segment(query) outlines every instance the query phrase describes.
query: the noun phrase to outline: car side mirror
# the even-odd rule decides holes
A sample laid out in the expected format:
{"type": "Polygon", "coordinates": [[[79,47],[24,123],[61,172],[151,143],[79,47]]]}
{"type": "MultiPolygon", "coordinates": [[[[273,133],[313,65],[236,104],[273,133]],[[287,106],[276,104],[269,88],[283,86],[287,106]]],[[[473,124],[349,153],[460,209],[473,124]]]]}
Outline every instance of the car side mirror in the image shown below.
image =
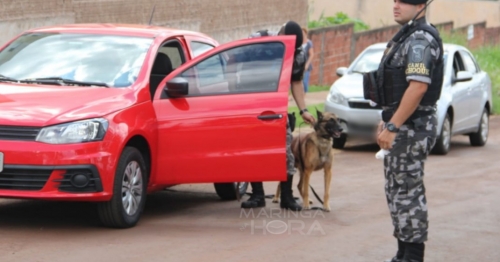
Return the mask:
{"type": "Polygon", "coordinates": [[[175,77],[166,83],[166,85],[164,89],[168,97],[180,97],[185,96],[189,94],[189,85],[188,81],[184,78],[180,77],[175,77]]]}
{"type": "Polygon", "coordinates": [[[336,71],[337,76],[341,77],[342,76],[346,74],[348,70],[348,68],[344,67],[339,67],[336,71]]]}
{"type": "Polygon", "coordinates": [[[469,81],[473,79],[473,74],[468,71],[459,71],[455,80],[455,82],[464,82],[469,81]]]}

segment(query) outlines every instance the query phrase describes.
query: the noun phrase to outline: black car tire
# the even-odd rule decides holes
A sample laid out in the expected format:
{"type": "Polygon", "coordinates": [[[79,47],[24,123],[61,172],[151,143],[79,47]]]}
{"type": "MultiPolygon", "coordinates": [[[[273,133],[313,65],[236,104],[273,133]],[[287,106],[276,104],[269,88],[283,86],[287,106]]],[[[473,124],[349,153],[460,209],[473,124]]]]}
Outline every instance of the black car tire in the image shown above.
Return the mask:
{"type": "Polygon", "coordinates": [[[333,143],[332,147],[336,149],[343,149],[345,145],[347,140],[347,136],[346,134],[342,134],[339,138],[335,138],[333,139],[333,143]]]}
{"type": "MultiPolygon", "coordinates": [[[[223,200],[235,200],[237,199],[236,190],[237,183],[214,183],[214,187],[218,196],[223,200]]],[[[241,182],[239,188],[239,192],[240,196],[242,196],[246,193],[248,186],[249,182],[241,182]]]]}
{"type": "Polygon", "coordinates": [[[129,228],[135,226],[138,222],[146,202],[147,188],[147,181],[146,166],[142,155],[139,150],[133,147],[126,147],[120,156],[115,175],[113,187],[113,195],[110,201],[104,202],[98,204],[98,212],[100,220],[105,226],[117,228],[129,228]],[[135,208],[131,208],[127,211],[124,205],[125,199],[129,199],[128,204],[134,203],[135,208]],[[133,182],[129,183],[131,176],[134,176],[133,182]],[[136,199],[140,196],[139,200],[136,199]]]}
{"type": "Polygon", "coordinates": [[[441,127],[441,132],[437,138],[434,146],[432,150],[433,155],[434,154],[441,155],[445,155],[449,152],[451,140],[451,126],[452,128],[451,119],[448,113],[444,118],[442,129],[441,127]]]}
{"type": "Polygon", "coordinates": [[[486,107],[483,111],[479,125],[478,131],[469,135],[470,144],[473,146],[483,146],[486,144],[488,136],[489,130],[489,113],[486,107]]]}

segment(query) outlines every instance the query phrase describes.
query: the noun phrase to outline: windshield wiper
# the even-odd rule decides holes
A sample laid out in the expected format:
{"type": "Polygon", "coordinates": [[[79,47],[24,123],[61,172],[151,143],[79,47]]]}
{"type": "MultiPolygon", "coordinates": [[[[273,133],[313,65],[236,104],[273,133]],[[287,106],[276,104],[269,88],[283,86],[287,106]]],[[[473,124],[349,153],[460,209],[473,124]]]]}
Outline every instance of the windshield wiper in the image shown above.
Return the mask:
{"type": "Polygon", "coordinates": [[[1,74],[0,75],[0,81],[16,82],[19,82],[19,80],[9,77],[5,76],[1,74]]]}
{"type": "Polygon", "coordinates": [[[357,71],[353,70],[352,73],[364,74],[366,72],[357,71]]]}
{"type": "Polygon", "coordinates": [[[67,79],[59,77],[47,77],[43,78],[38,78],[19,80],[20,82],[29,83],[53,84],[63,85],[64,84],[76,85],[85,86],[94,86],[109,87],[107,84],[100,82],[76,81],[76,80],[67,79]]]}

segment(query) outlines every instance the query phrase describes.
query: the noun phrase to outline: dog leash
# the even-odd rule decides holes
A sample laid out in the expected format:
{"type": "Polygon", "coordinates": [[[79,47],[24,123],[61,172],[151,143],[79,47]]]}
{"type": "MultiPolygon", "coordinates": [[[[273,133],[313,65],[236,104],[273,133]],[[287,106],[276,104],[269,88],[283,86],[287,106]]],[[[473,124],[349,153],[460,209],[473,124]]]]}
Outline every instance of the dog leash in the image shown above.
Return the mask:
{"type": "MultiPolygon", "coordinates": [[[[298,144],[299,150],[299,162],[303,173],[305,170],[304,161],[303,159],[301,142],[300,141],[301,137],[300,134],[300,130],[303,124],[305,124],[305,122],[302,122],[299,126],[298,144]]],[[[309,185],[310,188],[317,200],[322,204],[325,202],[321,199],[312,186],[313,185],[309,185]]],[[[311,209],[319,209],[323,210],[323,208],[318,208],[314,207],[311,209]]]]}
{"type": "MultiPolygon", "coordinates": [[[[302,153],[302,149],[300,141],[300,130],[302,126],[303,125],[307,123],[303,122],[299,125],[298,145],[299,149],[299,162],[301,166],[302,171],[304,171],[305,170],[303,158],[302,153]]],[[[319,203],[324,204],[324,202],[319,196],[311,185],[309,185],[310,188],[313,193],[313,194],[319,202],[319,203]]],[[[235,189],[236,193],[236,197],[238,201],[239,203],[241,198],[239,191],[240,182],[238,182],[235,189]]],[[[274,194],[265,195],[266,200],[267,199],[273,199],[275,195],[274,194]]],[[[311,210],[325,210],[321,207],[312,207],[311,210]]],[[[252,193],[245,192],[244,194],[252,196],[252,193]]],[[[299,197],[294,197],[295,200],[299,199],[297,198],[299,197]]]]}

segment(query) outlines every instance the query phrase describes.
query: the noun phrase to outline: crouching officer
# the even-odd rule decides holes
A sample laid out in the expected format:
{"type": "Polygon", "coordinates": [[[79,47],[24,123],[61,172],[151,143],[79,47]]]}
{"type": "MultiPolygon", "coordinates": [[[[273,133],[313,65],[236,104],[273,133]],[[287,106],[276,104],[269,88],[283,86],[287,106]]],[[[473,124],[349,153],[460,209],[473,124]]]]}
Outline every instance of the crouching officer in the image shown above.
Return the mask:
{"type": "MultiPolygon", "coordinates": [[[[275,35],[295,35],[296,37],[294,60],[291,79],[291,89],[293,97],[300,111],[301,116],[305,123],[312,124],[317,120],[307,111],[304,97],[303,76],[305,68],[306,57],[301,47],[303,40],[302,29],[295,21],[289,21],[283,25],[281,29],[277,34],[266,30],[259,31],[249,36],[252,37],[257,37],[275,35]]],[[[299,211],[303,208],[294,200],[292,189],[293,174],[295,173],[294,162],[294,157],[291,149],[292,137],[293,139],[290,121],[287,122],[286,144],[286,151],[287,157],[286,161],[287,167],[287,180],[280,183],[281,191],[280,207],[296,211],[299,211]]],[[[251,182],[252,190],[252,194],[249,199],[241,204],[242,208],[265,207],[265,197],[262,182],[251,182]]]]}
{"type": "Polygon", "coordinates": [[[380,147],[389,151],[384,160],[385,184],[385,191],[394,229],[394,235],[398,241],[398,251],[392,262],[403,261],[407,262],[424,261],[424,244],[428,236],[428,217],[424,181],[424,163],[436,140],[437,132],[436,103],[440,96],[443,79],[443,47],[439,32],[425,20],[426,0],[394,0],[394,20],[403,26],[388,45],[378,70],[364,75],[364,84],[365,98],[373,100],[383,107],[382,120],[377,132],[377,141],[380,147]]]}

